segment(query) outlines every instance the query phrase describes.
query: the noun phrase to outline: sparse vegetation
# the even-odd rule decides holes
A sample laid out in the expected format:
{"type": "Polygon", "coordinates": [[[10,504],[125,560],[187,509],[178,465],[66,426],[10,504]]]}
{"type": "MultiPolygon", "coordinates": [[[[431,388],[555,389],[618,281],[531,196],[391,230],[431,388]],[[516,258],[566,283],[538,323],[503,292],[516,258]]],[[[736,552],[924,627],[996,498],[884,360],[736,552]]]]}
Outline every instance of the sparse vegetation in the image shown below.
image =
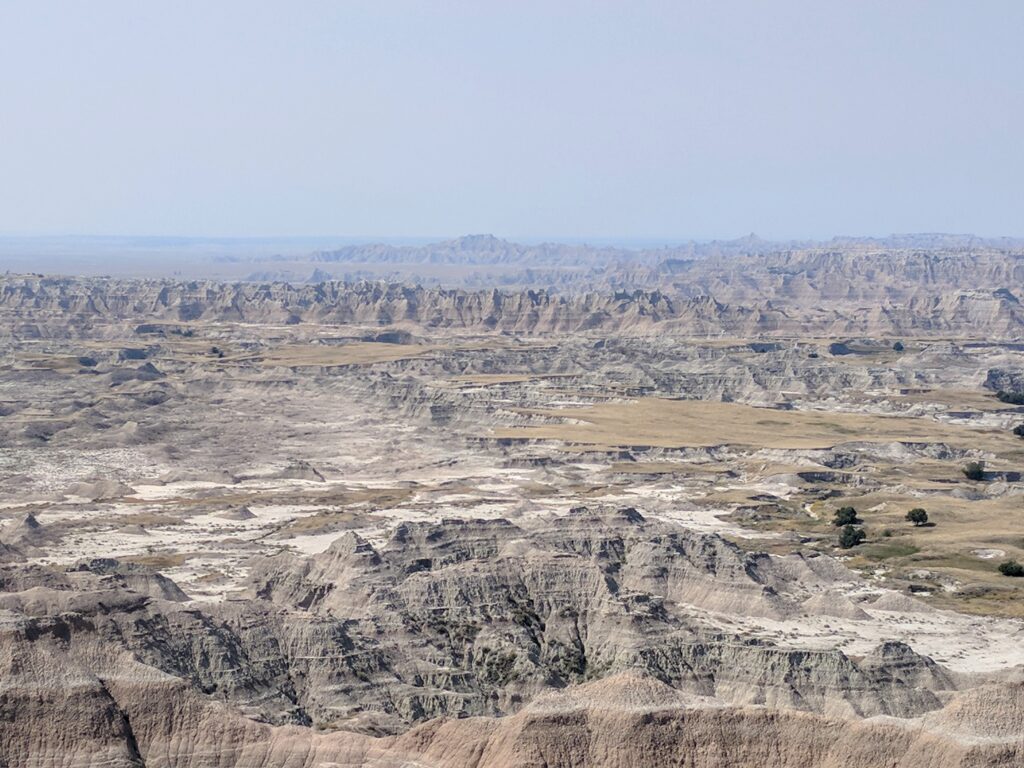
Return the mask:
{"type": "Polygon", "coordinates": [[[881,561],[895,558],[908,557],[916,554],[920,551],[919,548],[911,544],[900,541],[887,541],[878,543],[866,545],[858,549],[858,553],[862,556],[873,561],[881,561]]]}
{"type": "Polygon", "coordinates": [[[980,481],[984,479],[985,471],[985,466],[983,461],[971,461],[962,468],[962,471],[966,478],[973,481],[980,481]]]}
{"type": "Polygon", "coordinates": [[[553,639],[549,646],[550,657],[549,662],[549,667],[557,676],[566,681],[577,680],[586,674],[587,668],[587,659],[581,646],[570,646],[553,639]]]}
{"type": "Polygon", "coordinates": [[[517,674],[514,669],[518,657],[513,650],[503,651],[492,651],[489,647],[484,647],[479,651],[478,663],[481,668],[481,676],[487,681],[499,686],[503,686],[516,679],[517,674]]]}
{"type": "Polygon", "coordinates": [[[998,570],[1002,575],[1010,577],[1024,577],[1024,565],[1012,559],[1003,562],[999,565],[998,570]]]}
{"type": "Polygon", "coordinates": [[[840,548],[847,549],[855,547],[862,543],[866,538],[866,533],[862,528],[858,528],[851,525],[845,525],[840,534],[838,543],[840,548]]]}
{"type": "Polygon", "coordinates": [[[910,509],[906,514],[905,519],[916,527],[923,525],[928,522],[928,512],[921,507],[910,509]]]}
{"type": "Polygon", "coordinates": [[[154,553],[142,555],[130,555],[119,558],[122,562],[149,566],[156,568],[167,568],[178,567],[184,564],[194,554],[182,552],[166,552],[164,553],[154,553]]]}
{"type": "Polygon", "coordinates": [[[833,524],[837,527],[848,526],[860,522],[855,509],[850,506],[845,506],[836,510],[833,520],[833,524]]]}
{"type": "MultiPolygon", "coordinates": [[[[772,412],[770,420],[763,409],[741,403],[700,400],[672,400],[656,397],[642,397],[629,403],[605,402],[581,407],[563,408],[529,407],[522,414],[542,418],[543,422],[528,426],[502,427],[494,430],[492,437],[537,440],[553,440],[599,446],[643,445],[655,447],[696,447],[728,444],[789,449],[830,447],[851,437],[869,435],[873,441],[929,442],[964,443],[964,428],[912,417],[856,413],[822,413],[797,410],[772,412]]],[[[971,447],[988,449],[993,441],[971,432],[971,447]]]]}

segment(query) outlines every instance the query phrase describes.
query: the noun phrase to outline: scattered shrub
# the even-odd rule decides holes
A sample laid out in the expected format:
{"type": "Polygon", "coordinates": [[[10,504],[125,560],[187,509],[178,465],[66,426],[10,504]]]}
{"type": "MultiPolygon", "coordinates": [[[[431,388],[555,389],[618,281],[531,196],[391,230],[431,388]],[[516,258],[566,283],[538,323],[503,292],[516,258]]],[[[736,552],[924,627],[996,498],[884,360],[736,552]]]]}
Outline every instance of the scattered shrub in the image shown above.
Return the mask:
{"type": "Polygon", "coordinates": [[[914,508],[907,512],[905,518],[908,521],[912,523],[916,526],[920,526],[928,522],[928,513],[922,508],[914,508]]]}
{"type": "Polygon", "coordinates": [[[861,528],[857,528],[852,525],[845,525],[842,530],[839,537],[839,546],[844,549],[849,549],[858,545],[866,539],[866,532],[861,528]]]}
{"type": "Polygon", "coordinates": [[[1002,575],[1010,577],[1024,577],[1024,565],[1014,560],[1007,560],[1000,564],[998,568],[999,571],[1002,575]]]}
{"type": "Polygon", "coordinates": [[[1015,405],[1024,405],[1024,392],[1018,391],[1011,391],[1001,390],[997,392],[997,398],[1002,402],[1015,405]]]}
{"type": "Polygon", "coordinates": [[[847,526],[859,522],[856,511],[852,506],[845,506],[836,510],[834,515],[833,524],[837,527],[847,526]]]}
{"type": "Polygon", "coordinates": [[[1013,434],[1019,437],[1024,437],[1024,423],[1016,426],[1013,430],[1013,434]]]}
{"type": "Polygon", "coordinates": [[[969,479],[975,481],[980,481],[984,479],[985,467],[984,462],[976,461],[972,461],[965,465],[962,469],[963,474],[969,479]]]}
{"type": "Polygon", "coordinates": [[[893,344],[892,349],[896,352],[901,353],[906,349],[901,341],[897,341],[893,344]]]}

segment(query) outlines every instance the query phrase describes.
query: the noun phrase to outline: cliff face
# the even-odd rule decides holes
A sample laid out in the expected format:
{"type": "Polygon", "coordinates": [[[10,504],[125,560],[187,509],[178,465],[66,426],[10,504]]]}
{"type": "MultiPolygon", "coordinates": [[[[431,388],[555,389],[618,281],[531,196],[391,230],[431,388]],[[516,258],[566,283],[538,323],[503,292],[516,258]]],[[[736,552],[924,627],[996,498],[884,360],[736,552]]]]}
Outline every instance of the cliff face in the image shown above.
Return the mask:
{"type": "Polygon", "coordinates": [[[857,660],[836,651],[811,651],[772,646],[713,630],[697,617],[704,611],[726,611],[731,615],[793,615],[807,595],[853,576],[834,563],[746,554],[715,536],[668,530],[628,510],[608,517],[578,511],[550,526],[525,529],[500,520],[404,524],[379,548],[349,533],[317,557],[284,555],[266,560],[252,575],[250,596],[221,603],[181,603],[157,597],[138,569],[100,560],[61,574],[40,567],[21,569],[5,588],[0,641],[0,760],[14,766],[192,766],[351,765],[502,766],[665,765],[684,755],[691,766],[956,766],[1013,764],[1023,753],[1024,686],[1008,685],[966,690],[938,665],[896,642],[857,660]]]}
{"type": "Polygon", "coordinates": [[[975,692],[955,695],[945,707],[924,718],[907,721],[886,718],[851,720],[806,712],[750,706],[725,706],[713,700],[685,695],[642,672],[630,671],[539,698],[513,716],[433,720],[400,735],[382,737],[345,731],[325,732],[296,725],[274,725],[248,718],[236,708],[218,700],[217,692],[203,693],[179,679],[97,646],[90,651],[88,668],[55,648],[62,639],[34,637],[30,670],[5,660],[0,705],[5,724],[0,730],[0,756],[11,766],[203,767],[208,766],[350,766],[458,768],[532,766],[656,767],[684,762],[695,768],[841,768],[893,765],[903,768],[970,768],[1018,766],[1024,757],[1024,724],[1020,716],[1024,690],[1020,684],[991,685],[975,692]]]}
{"type": "MultiPolygon", "coordinates": [[[[683,698],[655,680],[631,672],[549,696],[512,717],[430,721],[399,737],[376,737],[346,732],[322,733],[295,726],[277,726],[256,722],[167,680],[140,679],[127,658],[121,674],[113,674],[92,691],[70,689],[57,706],[4,696],[3,705],[18,708],[20,725],[27,714],[36,717],[37,739],[24,729],[0,734],[5,756],[15,756],[11,765],[136,768],[197,768],[213,765],[251,768],[332,766],[386,768],[414,765],[429,768],[529,768],[600,765],[615,768],[651,768],[682,763],[697,768],[871,768],[889,764],[904,768],[972,768],[1017,766],[1024,754],[1019,723],[998,716],[985,739],[972,738],[973,724],[957,719],[966,702],[961,695],[926,725],[887,720],[849,722],[800,712],[772,711],[757,707],[711,708],[683,698]],[[82,730],[57,745],[47,731],[48,722],[77,721],[82,730]]],[[[1006,685],[988,688],[985,693],[997,699],[1021,696],[1020,686],[1006,685]]],[[[993,722],[990,708],[984,720],[993,722]]]]}
{"type": "Polygon", "coordinates": [[[314,322],[332,324],[410,325],[422,328],[533,333],[569,332],[592,329],[618,329],[669,322],[701,332],[754,327],[763,322],[763,312],[723,306],[707,298],[676,302],[657,292],[604,295],[554,296],[543,291],[501,292],[497,290],[474,292],[367,283],[351,285],[333,282],[310,285],[143,281],[23,278],[4,280],[0,286],[0,310],[10,324],[31,316],[36,321],[49,315],[70,324],[141,317],[169,321],[231,321],[257,323],[314,322]]]}
{"type": "Polygon", "coordinates": [[[710,295],[743,298],[744,303],[723,303],[705,295],[687,298],[658,291],[599,292],[565,295],[529,290],[510,292],[431,289],[393,284],[325,282],[313,285],[113,280],[109,279],[10,277],[0,280],[0,316],[5,332],[23,337],[85,332],[99,324],[144,317],[153,322],[225,321],[246,323],[396,326],[436,331],[541,334],[586,332],[675,333],[701,336],[824,333],[841,335],[868,334],[948,334],[1016,338],[1024,327],[1024,308],[1013,294],[1006,290],[926,293],[879,304],[870,295],[852,302],[836,303],[828,290],[814,289],[783,309],[762,297],[750,303],[736,287],[749,277],[709,288],[710,295]]]}

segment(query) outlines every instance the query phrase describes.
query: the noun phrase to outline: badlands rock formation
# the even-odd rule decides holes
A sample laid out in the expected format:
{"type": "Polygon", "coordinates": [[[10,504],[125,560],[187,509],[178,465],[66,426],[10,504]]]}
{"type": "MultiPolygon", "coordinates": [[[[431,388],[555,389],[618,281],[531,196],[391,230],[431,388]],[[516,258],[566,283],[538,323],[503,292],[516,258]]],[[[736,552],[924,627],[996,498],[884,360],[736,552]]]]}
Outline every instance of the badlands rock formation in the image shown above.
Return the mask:
{"type": "MultiPolygon", "coordinates": [[[[397,284],[324,282],[313,285],[151,281],[87,279],[53,279],[30,277],[0,280],[0,312],[20,336],[43,338],[63,332],[88,334],[97,320],[147,318],[146,328],[158,335],[176,331],[166,323],[219,322],[384,326],[453,331],[547,334],[594,331],[644,333],[669,332],[694,336],[736,336],[793,335],[821,330],[839,336],[980,334],[1003,339],[1019,338],[1024,312],[1018,297],[1005,287],[981,290],[859,292],[818,283],[799,289],[783,280],[776,290],[755,297],[712,281],[666,292],[657,289],[563,295],[541,290],[487,291],[413,287],[397,284]],[[714,298],[729,296],[735,303],[724,303],[714,298]]],[[[866,278],[860,275],[848,278],[858,285],[866,278]]],[[[1009,277],[998,285],[1015,285],[1009,277]]]]}
{"type": "Polygon", "coordinates": [[[632,509],[601,515],[583,509],[521,529],[503,520],[400,524],[379,549],[351,532],[313,558],[282,554],[255,567],[248,596],[219,604],[193,605],[166,579],[109,561],[84,562],[60,574],[35,568],[8,575],[3,598],[3,755],[14,765],[298,765],[343,764],[510,765],[663,764],[684,756],[689,765],[752,765],[768,758],[780,765],[871,765],[882,759],[905,765],[1011,765],[1022,756],[1020,683],[974,688],[902,643],[885,641],[864,657],[765,645],[715,628],[705,616],[796,616],[805,597],[857,578],[828,557],[747,555],[719,538],[650,523],[632,509]]]}
{"type": "MultiPolygon", "coordinates": [[[[0,766],[45,766],[331,766],[688,766],[692,768],[973,768],[1024,765],[1024,581],[1000,574],[999,564],[1024,557],[1021,411],[994,395],[1024,382],[1016,255],[994,244],[904,243],[805,246],[763,254],[756,240],[687,253],[605,253],[597,266],[586,247],[520,246],[471,237],[442,248],[442,265],[573,267],[557,286],[481,290],[338,281],[310,284],[5,276],[0,289],[0,766]],[[842,550],[832,518],[839,507],[854,506],[867,540],[842,550]],[[961,469],[970,461],[984,462],[982,480],[968,480],[961,469]],[[912,526],[905,514],[926,507],[931,526],[912,526]]],[[[319,254],[317,264],[433,262],[435,250],[369,248],[319,254]]]]}

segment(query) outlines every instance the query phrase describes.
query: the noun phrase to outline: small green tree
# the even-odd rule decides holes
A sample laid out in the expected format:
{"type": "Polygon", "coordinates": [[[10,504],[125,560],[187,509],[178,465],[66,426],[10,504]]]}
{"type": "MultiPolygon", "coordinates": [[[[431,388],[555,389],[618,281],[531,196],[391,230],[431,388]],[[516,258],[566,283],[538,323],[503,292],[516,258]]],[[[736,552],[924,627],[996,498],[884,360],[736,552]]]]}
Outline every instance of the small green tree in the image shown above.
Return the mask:
{"type": "Polygon", "coordinates": [[[845,525],[842,530],[839,537],[839,546],[844,549],[849,549],[855,547],[865,540],[866,534],[862,528],[857,528],[852,525],[845,525]]]}
{"type": "Polygon", "coordinates": [[[964,475],[969,479],[975,481],[980,481],[984,479],[985,469],[984,462],[978,461],[972,461],[965,465],[962,469],[964,475]]]}
{"type": "Polygon", "coordinates": [[[845,506],[836,510],[834,515],[833,524],[837,527],[847,526],[859,522],[856,511],[852,506],[845,506]]]}
{"type": "Polygon", "coordinates": [[[1024,565],[1012,559],[1004,562],[999,565],[998,570],[1002,575],[1010,577],[1024,577],[1024,565]]]}
{"type": "Polygon", "coordinates": [[[895,352],[900,353],[904,351],[905,347],[901,341],[897,341],[893,344],[892,348],[895,352]]]}
{"type": "Polygon", "coordinates": [[[905,519],[916,526],[920,526],[928,522],[928,513],[922,508],[916,508],[909,510],[906,514],[905,519]]]}

